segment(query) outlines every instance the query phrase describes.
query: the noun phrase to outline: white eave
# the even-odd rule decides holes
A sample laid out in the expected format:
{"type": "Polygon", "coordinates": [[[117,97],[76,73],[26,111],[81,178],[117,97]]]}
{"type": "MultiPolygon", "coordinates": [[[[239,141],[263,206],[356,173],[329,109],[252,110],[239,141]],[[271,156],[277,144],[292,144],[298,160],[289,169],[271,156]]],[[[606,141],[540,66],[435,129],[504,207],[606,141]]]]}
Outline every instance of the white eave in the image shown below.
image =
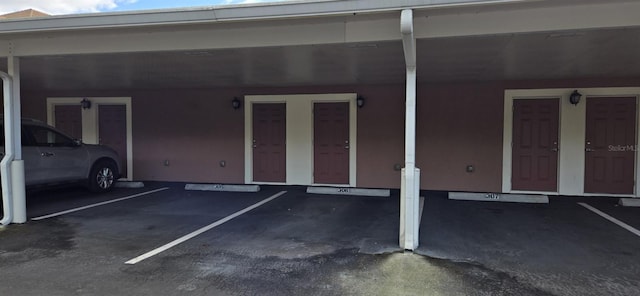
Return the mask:
{"type": "Polygon", "coordinates": [[[495,4],[540,2],[542,0],[398,0],[394,1],[384,0],[318,0],[314,1],[292,1],[243,5],[216,6],[192,8],[125,12],[82,14],[57,16],[29,19],[16,19],[0,20],[0,34],[86,29],[99,28],[133,27],[159,25],[208,23],[235,21],[242,21],[319,16],[342,15],[381,12],[399,11],[406,8],[415,9],[433,9],[455,7],[464,7],[495,4]]]}

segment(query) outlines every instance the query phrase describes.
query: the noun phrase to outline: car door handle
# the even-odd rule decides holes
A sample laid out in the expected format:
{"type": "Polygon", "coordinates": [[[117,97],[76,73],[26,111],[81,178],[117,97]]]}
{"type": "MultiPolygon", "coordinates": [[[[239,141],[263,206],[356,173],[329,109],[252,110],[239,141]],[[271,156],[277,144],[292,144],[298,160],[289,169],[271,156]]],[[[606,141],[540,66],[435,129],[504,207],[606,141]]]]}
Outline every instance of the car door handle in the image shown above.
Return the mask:
{"type": "Polygon", "coordinates": [[[54,153],[50,152],[42,152],[41,155],[43,157],[51,157],[55,155],[54,153]]]}

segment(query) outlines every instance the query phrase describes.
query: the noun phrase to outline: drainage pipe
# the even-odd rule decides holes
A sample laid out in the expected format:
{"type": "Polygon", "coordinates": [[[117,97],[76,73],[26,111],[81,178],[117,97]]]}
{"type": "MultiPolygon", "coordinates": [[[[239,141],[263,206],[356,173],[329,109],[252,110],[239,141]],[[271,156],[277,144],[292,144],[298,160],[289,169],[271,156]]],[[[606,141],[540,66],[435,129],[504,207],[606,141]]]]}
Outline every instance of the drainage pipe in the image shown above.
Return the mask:
{"type": "Polygon", "coordinates": [[[11,77],[6,73],[0,71],[0,78],[2,78],[3,84],[4,118],[5,143],[3,143],[5,147],[4,155],[0,164],[0,174],[2,190],[3,208],[3,217],[0,221],[0,224],[5,225],[11,223],[13,218],[12,214],[13,206],[12,202],[13,194],[13,184],[10,171],[10,166],[14,159],[14,145],[13,141],[14,137],[13,119],[12,104],[12,90],[13,82],[11,77]]]}

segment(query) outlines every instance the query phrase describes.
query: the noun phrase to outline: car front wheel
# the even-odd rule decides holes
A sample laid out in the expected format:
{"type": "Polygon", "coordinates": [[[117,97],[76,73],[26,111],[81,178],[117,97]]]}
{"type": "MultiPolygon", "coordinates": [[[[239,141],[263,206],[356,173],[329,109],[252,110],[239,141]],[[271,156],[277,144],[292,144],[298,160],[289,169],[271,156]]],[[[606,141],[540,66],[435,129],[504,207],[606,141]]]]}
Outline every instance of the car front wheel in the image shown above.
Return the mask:
{"type": "Polygon", "coordinates": [[[116,181],[116,167],[114,163],[110,161],[103,160],[96,163],[93,167],[90,173],[88,183],[89,181],[89,188],[92,192],[96,192],[98,193],[110,191],[113,187],[116,181]]]}

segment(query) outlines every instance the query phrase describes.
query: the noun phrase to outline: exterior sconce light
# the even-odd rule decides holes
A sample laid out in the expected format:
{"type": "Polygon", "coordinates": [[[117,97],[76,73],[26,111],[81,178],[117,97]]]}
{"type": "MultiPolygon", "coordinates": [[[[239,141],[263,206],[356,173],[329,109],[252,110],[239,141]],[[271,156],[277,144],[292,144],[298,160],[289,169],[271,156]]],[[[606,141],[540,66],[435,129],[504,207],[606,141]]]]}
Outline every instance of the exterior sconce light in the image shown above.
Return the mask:
{"type": "Polygon", "coordinates": [[[90,109],[91,107],[91,101],[86,98],[83,98],[81,102],[80,101],[82,109],[90,109]]]}
{"type": "Polygon", "coordinates": [[[232,106],[234,110],[236,110],[240,108],[241,106],[241,102],[237,97],[233,97],[235,98],[232,101],[232,106]]]}
{"type": "Polygon", "coordinates": [[[365,104],[365,100],[362,96],[358,96],[356,100],[356,103],[358,108],[362,108],[364,105],[365,104]]]}
{"type": "Polygon", "coordinates": [[[582,96],[577,90],[574,90],[572,94],[570,95],[569,100],[571,104],[576,105],[579,103],[582,96]]]}

